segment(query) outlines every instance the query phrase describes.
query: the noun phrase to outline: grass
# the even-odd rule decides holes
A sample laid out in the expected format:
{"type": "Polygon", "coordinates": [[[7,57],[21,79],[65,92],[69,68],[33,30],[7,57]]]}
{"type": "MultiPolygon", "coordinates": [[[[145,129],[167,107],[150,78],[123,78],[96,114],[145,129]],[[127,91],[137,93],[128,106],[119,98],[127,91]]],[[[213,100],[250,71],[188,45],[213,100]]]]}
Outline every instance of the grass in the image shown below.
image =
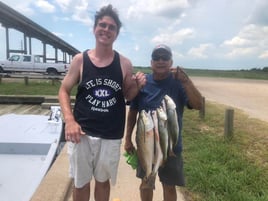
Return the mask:
{"type": "Polygon", "coordinates": [[[193,76],[218,77],[238,78],[253,79],[257,79],[268,80],[268,72],[266,71],[253,69],[249,70],[209,70],[191,69],[185,69],[185,70],[189,75],[193,76]]]}
{"type": "MultiPolygon", "coordinates": [[[[40,80],[29,80],[28,86],[24,84],[23,80],[14,82],[5,82],[5,79],[0,85],[0,94],[3,95],[51,95],[53,95],[57,96],[60,85],[60,81],[55,81],[52,85],[52,81],[40,80]]],[[[75,87],[72,92],[72,95],[75,95],[76,89],[75,87]]]]}
{"type": "MultiPolygon", "coordinates": [[[[184,68],[185,72],[190,76],[195,76],[214,77],[219,77],[236,78],[255,79],[257,79],[268,80],[268,70],[253,69],[249,70],[209,70],[184,68]]],[[[151,73],[151,68],[149,67],[135,67],[134,70],[135,72],[140,71],[144,72],[145,73],[151,73]]]]}
{"type": "Polygon", "coordinates": [[[207,103],[206,110],[206,115],[204,120],[200,119],[196,111],[189,111],[185,112],[183,139],[184,137],[184,149],[185,171],[187,184],[183,191],[188,201],[268,201],[268,172],[267,168],[268,164],[268,140],[267,136],[268,128],[268,123],[249,118],[239,110],[235,110],[234,131],[232,140],[227,140],[224,136],[224,132],[223,127],[225,106],[207,103]]]}

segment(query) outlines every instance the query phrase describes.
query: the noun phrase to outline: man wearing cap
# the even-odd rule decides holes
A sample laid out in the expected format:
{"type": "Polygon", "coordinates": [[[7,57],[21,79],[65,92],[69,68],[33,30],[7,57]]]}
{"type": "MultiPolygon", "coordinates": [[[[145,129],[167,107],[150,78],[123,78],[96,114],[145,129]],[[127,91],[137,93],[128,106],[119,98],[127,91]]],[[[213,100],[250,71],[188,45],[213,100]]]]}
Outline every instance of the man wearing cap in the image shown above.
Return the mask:
{"type": "MultiPolygon", "coordinates": [[[[184,108],[185,106],[191,109],[195,109],[199,110],[203,107],[202,96],[187,75],[180,67],[172,68],[173,61],[172,58],[172,50],[166,45],[160,44],[153,49],[151,57],[151,65],[152,73],[147,75],[147,80],[146,84],[136,97],[130,104],[130,107],[127,119],[127,126],[124,149],[129,153],[133,153],[135,149],[134,145],[132,142],[132,133],[137,120],[137,113],[143,110],[149,111],[158,109],[165,95],[167,95],[172,98],[176,105],[176,110],[178,118],[179,131],[178,136],[178,144],[172,149],[176,156],[169,156],[164,166],[159,168],[158,174],[163,187],[163,197],[164,201],[176,201],[177,199],[176,186],[184,186],[183,164],[182,153],[182,121],[184,108]]],[[[140,191],[141,201],[153,201],[153,188],[142,188],[144,180],[142,180],[140,191]]],[[[142,179],[145,175],[140,165],[137,169],[137,177],[142,179]]]]}

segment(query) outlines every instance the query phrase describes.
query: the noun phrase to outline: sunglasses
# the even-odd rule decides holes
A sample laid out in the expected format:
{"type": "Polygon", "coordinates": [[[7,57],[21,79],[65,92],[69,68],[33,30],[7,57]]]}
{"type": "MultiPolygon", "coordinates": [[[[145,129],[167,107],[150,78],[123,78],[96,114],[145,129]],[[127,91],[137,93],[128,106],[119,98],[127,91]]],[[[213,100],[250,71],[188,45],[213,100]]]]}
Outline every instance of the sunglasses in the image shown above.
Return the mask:
{"type": "Polygon", "coordinates": [[[101,22],[97,24],[99,25],[98,26],[104,29],[106,29],[107,26],[108,28],[108,30],[111,31],[116,31],[117,27],[115,25],[104,23],[106,22],[101,22]]]}
{"type": "Polygon", "coordinates": [[[163,61],[168,61],[172,58],[171,57],[170,55],[153,55],[152,58],[153,61],[159,61],[161,59],[163,61]]]}

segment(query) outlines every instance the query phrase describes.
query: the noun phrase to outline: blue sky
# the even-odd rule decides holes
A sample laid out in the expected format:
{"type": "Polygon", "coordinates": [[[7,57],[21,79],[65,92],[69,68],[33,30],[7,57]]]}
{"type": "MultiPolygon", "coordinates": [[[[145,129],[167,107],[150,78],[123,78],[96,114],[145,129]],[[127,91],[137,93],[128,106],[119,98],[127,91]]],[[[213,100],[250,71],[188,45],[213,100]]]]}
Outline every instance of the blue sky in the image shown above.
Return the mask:
{"type": "MultiPolygon", "coordinates": [[[[102,6],[110,3],[117,8],[121,20],[123,24],[121,31],[114,45],[115,49],[130,59],[134,66],[149,66],[151,51],[156,44],[164,43],[172,47],[174,64],[189,68],[218,69],[239,69],[262,68],[268,65],[268,0],[168,0],[112,0],[108,1],[96,0],[4,0],[1,1],[16,10],[41,26],[55,34],[76,48],[81,51],[94,47],[95,41],[92,31],[94,16],[95,12],[102,6]]],[[[22,34],[12,30],[10,33],[12,39],[11,48],[21,49],[22,34]]],[[[0,26],[0,59],[5,58],[5,32],[4,28],[0,26]]],[[[33,53],[40,54],[42,50],[40,41],[34,41],[34,46],[33,53]]]]}

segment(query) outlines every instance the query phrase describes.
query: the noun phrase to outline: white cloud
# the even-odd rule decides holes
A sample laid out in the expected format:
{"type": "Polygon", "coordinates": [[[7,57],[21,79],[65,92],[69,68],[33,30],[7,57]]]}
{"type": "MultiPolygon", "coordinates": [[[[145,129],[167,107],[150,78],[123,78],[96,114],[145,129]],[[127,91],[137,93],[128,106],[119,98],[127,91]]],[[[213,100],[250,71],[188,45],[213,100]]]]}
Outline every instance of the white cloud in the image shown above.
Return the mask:
{"type": "Polygon", "coordinates": [[[164,30],[163,29],[162,33],[161,33],[157,35],[152,38],[152,42],[155,44],[161,43],[165,43],[169,45],[176,45],[181,44],[187,39],[192,38],[194,34],[194,30],[193,30],[189,28],[184,28],[186,29],[182,29],[175,32],[172,32],[164,30]]]}
{"type": "Polygon", "coordinates": [[[53,13],[55,10],[55,6],[54,6],[47,1],[43,0],[39,0],[35,2],[35,5],[43,11],[41,12],[48,13],[53,13]]]}
{"type": "Polygon", "coordinates": [[[194,47],[189,50],[187,54],[191,57],[200,58],[200,59],[204,59],[209,57],[208,50],[209,50],[214,47],[213,46],[212,44],[200,44],[199,47],[194,48],[196,47],[194,47]]]}
{"type": "Polygon", "coordinates": [[[226,54],[226,58],[235,58],[243,56],[249,56],[256,53],[256,48],[254,47],[248,47],[244,48],[236,48],[232,49],[232,51],[226,54]]]}
{"type": "Polygon", "coordinates": [[[236,36],[230,40],[228,40],[224,41],[224,42],[223,44],[227,46],[244,46],[250,44],[250,41],[246,39],[242,38],[238,36],[236,36]]]}
{"type": "Polygon", "coordinates": [[[137,51],[141,48],[138,47],[140,46],[136,44],[134,48],[136,52],[137,51]]]}
{"type": "Polygon", "coordinates": [[[253,24],[249,24],[242,28],[242,29],[239,34],[242,38],[245,38],[251,40],[265,40],[267,36],[268,32],[268,26],[260,26],[253,24]]]}
{"type": "Polygon", "coordinates": [[[160,17],[166,17],[170,18],[171,17],[175,17],[180,15],[182,9],[189,7],[189,4],[187,0],[146,0],[148,1],[139,0],[129,6],[127,14],[128,19],[129,18],[145,18],[149,15],[152,15],[160,17]]]}
{"type": "Polygon", "coordinates": [[[268,59],[268,50],[264,51],[264,52],[260,54],[258,58],[263,59],[268,59]]]}
{"type": "MultiPolygon", "coordinates": [[[[117,0],[23,0],[1,0],[8,5],[31,19],[35,22],[60,36],[64,40],[80,50],[94,47],[95,40],[92,32],[94,16],[95,12],[102,6],[110,3],[118,10],[123,26],[119,36],[114,46],[120,52],[131,59],[134,65],[149,65],[151,51],[154,45],[158,43],[165,43],[171,47],[173,51],[173,60],[185,66],[198,66],[202,65],[208,67],[218,65],[231,67],[240,65],[247,66],[267,65],[268,43],[268,1],[264,0],[238,0],[234,1],[228,0],[221,1],[209,0],[146,0],[127,0],[123,1],[117,0]],[[53,15],[48,15],[43,11],[54,12],[53,15]]],[[[4,29],[0,29],[1,33],[5,34],[4,29]]]]}
{"type": "Polygon", "coordinates": [[[77,12],[72,15],[72,19],[78,22],[82,22],[83,24],[87,26],[91,26],[93,23],[93,21],[89,18],[87,13],[85,12],[77,12]]]}
{"type": "Polygon", "coordinates": [[[65,34],[57,32],[52,32],[53,34],[61,38],[61,36],[62,38],[65,34]]]}
{"type": "Polygon", "coordinates": [[[92,25],[92,19],[89,18],[89,11],[88,9],[89,5],[89,1],[85,0],[55,0],[57,4],[61,9],[64,13],[71,14],[71,17],[74,21],[81,22],[87,26],[92,25]]]}
{"type": "Polygon", "coordinates": [[[247,56],[253,56],[257,57],[257,55],[260,55],[259,58],[266,58],[266,53],[262,53],[267,49],[268,43],[268,26],[261,26],[253,24],[249,24],[249,25],[244,26],[240,31],[236,37],[235,35],[232,39],[224,41],[224,42],[221,46],[221,47],[225,47],[229,50],[226,54],[226,58],[241,58],[247,56]]]}
{"type": "Polygon", "coordinates": [[[62,21],[69,22],[71,21],[71,18],[66,16],[64,17],[53,16],[53,20],[56,22],[62,21]]]}
{"type": "Polygon", "coordinates": [[[64,33],[56,32],[52,32],[52,33],[61,38],[66,36],[70,38],[74,37],[73,36],[73,33],[64,33]]]}
{"type": "Polygon", "coordinates": [[[30,7],[30,6],[32,2],[32,0],[23,0],[25,1],[18,0],[14,0],[10,1],[6,0],[2,2],[4,3],[12,8],[17,11],[21,13],[23,13],[23,15],[30,16],[34,15],[35,12],[33,8],[30,7]]]}
{"type": "Polygon", "coordinates": [[[68,33],[68,37],[72,38],[73,37],[73,33],[68,33]]]}
{"type": "Polygon", "coordinates": [[[72,7],[73,9],[74,4],[75,6],[75,1],[71,0],[55,0],[56,4],[64,11],[69,11],[72,7]]]}

